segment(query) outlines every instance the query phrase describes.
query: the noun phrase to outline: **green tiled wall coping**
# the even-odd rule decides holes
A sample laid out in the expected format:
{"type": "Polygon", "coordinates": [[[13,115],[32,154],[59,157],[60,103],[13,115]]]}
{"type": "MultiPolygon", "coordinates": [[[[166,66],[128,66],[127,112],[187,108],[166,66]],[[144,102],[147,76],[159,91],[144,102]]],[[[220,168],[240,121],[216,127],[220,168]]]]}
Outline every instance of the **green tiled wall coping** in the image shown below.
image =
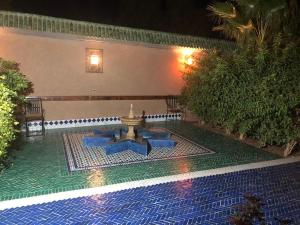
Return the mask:
{"type": "Polygon", "coordinates": [[[215,48],[229,50],[236,48],[236,45],[232,42],[221,40],[199,37],[163,32],[140,29],[109,25],[87,22],[38,15],[6,11],[0,11],[0,27],[16,28],[39,32],[48,32],[70,34],[99,38],[135,42],[139,42],[153,44],[165,45],[208,49],[215,48]]]}

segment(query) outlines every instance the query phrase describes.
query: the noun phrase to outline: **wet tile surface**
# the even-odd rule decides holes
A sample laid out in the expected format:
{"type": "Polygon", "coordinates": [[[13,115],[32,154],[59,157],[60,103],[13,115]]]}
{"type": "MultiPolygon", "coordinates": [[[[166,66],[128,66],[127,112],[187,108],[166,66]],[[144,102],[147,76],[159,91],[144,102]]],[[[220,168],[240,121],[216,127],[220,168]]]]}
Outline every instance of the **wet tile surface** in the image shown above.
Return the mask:
{"type": "MultiPolygon", "coordinates": [[[[62,133],[69,131],[64,129],[53,131],[47,131],[45,138],[40,138],[28,139],[23,145],[22,150],[18,151],[11,167],[3,172],[0,176],[0,201],[52,193],[98,186],[163,176],[227,166],[274,159],[279,158],[269,153],[227,138],[221,135],[215,134],[198,128],[184,122],[176,121],[178,122],[158,123],[149,124],[150,126],[165,127],[215,152],[215,154],[172,160],[139,163],[87,171],[69,172],[67,166],[63,149],[62,133]]],[[[69,129],[70,132],[91,130],[96,127],[91,128],[69,129]]],[[[108,130],[112,127],[108,125],[108,130]]]]}
{"type": "MultiPolygon", "coordinates": [[[[105,150],[105,145],[96,147],[92,146],[86,147],[83,143],[83,138],[92,134],[83,132],[63,134],[65,150],[68,161],[68,166],[71,171],[84,170],[122,165],[136,163],[170,159],[168,160],[175,160],[180,158],[184,158],[209,154],[214,154],[214,152],[182,137],[172,133],[172,148],[166,147],[155,147],[151,148],[145,141],[141,144],[137,143],[135,145],[141,146],[141,150],[149,151],[148,155],[139,154],[140,151],[134,152],[132,147],[129,151],[130,142],[121,141],[109,146],[117,149],[121,149],[121,151],[114,154],[107,154],[107,150],[105,150]],[[174,147],[174,141],[176,144],[174,147]]],[[[149,142],[154,141],[150,139],[149,142]]],[[[164,139],[159,141],[165,141],[164,139]]]]}
{"type": "Polygon", "coordinates": [[[207,225],[212,224],[218,225],[223,224],[229,224],[229,219],[235,212],[236,206],[244,202],[244,194],[249,193],[260,198],[264,204],[263,209],[266,218],[267,224],[280,224],[274,219],[291,219],[295,225],[300,223],[300,163],[293,163],[283,165],[205,177],[188,180],[132,189],[105,194],[58,201],[54,202],[0,211],[0,224],[10,225],[11,224],[203,224],[207,225]]]}

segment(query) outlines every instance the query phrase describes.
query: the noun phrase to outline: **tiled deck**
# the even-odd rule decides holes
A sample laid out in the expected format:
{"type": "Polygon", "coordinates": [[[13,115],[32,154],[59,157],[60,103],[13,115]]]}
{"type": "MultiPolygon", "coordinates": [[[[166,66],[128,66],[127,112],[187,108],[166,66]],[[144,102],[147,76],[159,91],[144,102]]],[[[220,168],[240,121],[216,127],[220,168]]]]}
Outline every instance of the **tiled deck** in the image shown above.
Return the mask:
{"type": "MultiPolygon", "coordinates": [[[[0,175],[0,201],[52,193],[86,188],[118,183],[145,179],[189,172],[255,162],[276,159],[279,157],[255,148],[227,138],[223,136],[203,130],[183,122],[177,121],[178,122],[158,123],[153,123],[152,126],[165,127],[186,137],[201,145],[214,151],[217,154],[199,156],[188,158],[133,164],[80,172],[69,172],[67,167],[63,149],[62,132],[68,132],[68,130],[57,130],[49,131],[44,138],[37,138],[27,141],[24,145],[23,149],[17,153],[13,166],[0,175]]],[[[78,130],[84,130],[92,128],[75,129],[78,130]]]]}
{"type": "Polygon", "coordinates": [[[203,224],[207,225],[212,224],[218,225],[223,224],[229,224],[229,217],[234,214],[236,205],[244,202],[244,193],[250,193],[261,198],[264,204],[263,208],[266,218],[267,224],[280,224],[274,219],[291,219],[294,225],[300,224],[300,162],[277,166],[262,168],[205,177],[143,187],[87,197],[76,198],[48,203],[0,211],[0,224],[10,225],[11,224],[203,224]]]}

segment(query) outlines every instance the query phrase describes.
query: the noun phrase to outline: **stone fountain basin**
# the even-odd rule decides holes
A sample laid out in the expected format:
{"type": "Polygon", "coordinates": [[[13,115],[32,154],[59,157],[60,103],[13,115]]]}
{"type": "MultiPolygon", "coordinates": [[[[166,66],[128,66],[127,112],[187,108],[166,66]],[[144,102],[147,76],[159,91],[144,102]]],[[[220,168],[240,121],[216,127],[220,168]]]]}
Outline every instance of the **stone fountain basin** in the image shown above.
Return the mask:
{"type": "Polygon", "coordinates": [[[126,117],[121,117],[120,120],[121,120],[123,124],[131,126],[135,126],[140,125],[143,120],[143,118],[136,117],[132,118],[126,117]]]}

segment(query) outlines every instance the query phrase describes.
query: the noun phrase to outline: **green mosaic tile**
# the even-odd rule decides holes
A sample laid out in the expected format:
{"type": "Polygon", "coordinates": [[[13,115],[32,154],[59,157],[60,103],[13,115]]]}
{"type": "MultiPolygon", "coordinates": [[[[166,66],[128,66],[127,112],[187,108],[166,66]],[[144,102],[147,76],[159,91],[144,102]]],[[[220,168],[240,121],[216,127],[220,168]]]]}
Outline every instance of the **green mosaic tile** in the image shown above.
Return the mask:
{"type": "MultiPolygon", "coordinates": [[[[196,127],[188,123],[177,121],[173,122],[154,123],[149,125],[156,126],[165,127],[186,137],[205,147],[217,152],[211,155],[205,155],[188,158],[149,162],[105,168],[87,171],[71,172],[68,171],[63,148],[63,144],[61,134],[64,132],[89,130],[89,127],[82,128],[64,129],[47,131],[45,137],[31,138],[27,139],[22,148],[17,154],[12,166],[0,175],[0,201],[58,192],[99,186],[169,175],[233,165],[275,159],[279,157],[256,148],[246,145],[234,140],[229,139],[224,136],[207,131],[196,127]]],[[[116,126],[105,126],[105,128],[113,128],[116,126]]]]}
{"type": "Polygon", "coordinates": [[[103,38],[115,40],[140,42],[144,43],[166,45],[199,48],[217,48],[227,50],[231,50],[236,48],[236,44],[233,42],[222,40],[184,35],[155,31],[140,29],[102,24],[80,21],[38,15],[5,11],[0,11],[0,27],[9,27],[21,29],[25,29],[31,31],[47,32],[71,34],[79,35],[98,38],[103,38]]]}

